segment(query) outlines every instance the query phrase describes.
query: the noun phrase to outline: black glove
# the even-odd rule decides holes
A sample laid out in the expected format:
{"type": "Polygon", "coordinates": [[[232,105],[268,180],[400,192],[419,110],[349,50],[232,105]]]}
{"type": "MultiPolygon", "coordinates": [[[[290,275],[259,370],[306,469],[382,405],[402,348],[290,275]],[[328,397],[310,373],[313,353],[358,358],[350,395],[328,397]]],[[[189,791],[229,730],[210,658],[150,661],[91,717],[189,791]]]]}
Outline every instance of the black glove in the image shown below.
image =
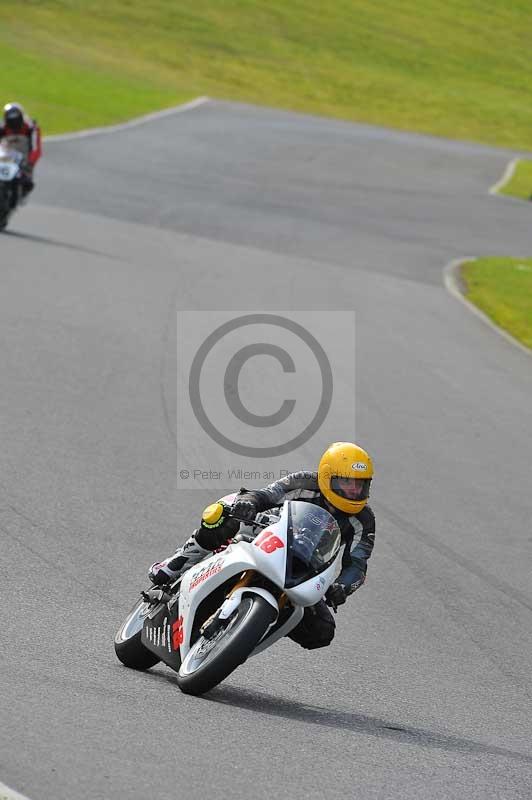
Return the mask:
{"type": "Polygon", "coordinates": [[[345,586],[340,583],[333,583],[326,592],[326,603],[336,611],[337,606],[344,604],[346,602],[347,594],[345,586]]]}
{"type": "Polygon", "coordinates": [[[257,513],[256,505],[252,501],[243,499],[237,499],[233,505],[231,513],[237,518],[247,521],[253,521],[257,513]]]}
{"type": "Polygon", "coordinates": [[[237,533],[240,525],[237,520],[226,517],[218,527],[207,527],[203,521],[195,533],[195,541],[205,550],[213,551],[222,546],[237,533]]]}

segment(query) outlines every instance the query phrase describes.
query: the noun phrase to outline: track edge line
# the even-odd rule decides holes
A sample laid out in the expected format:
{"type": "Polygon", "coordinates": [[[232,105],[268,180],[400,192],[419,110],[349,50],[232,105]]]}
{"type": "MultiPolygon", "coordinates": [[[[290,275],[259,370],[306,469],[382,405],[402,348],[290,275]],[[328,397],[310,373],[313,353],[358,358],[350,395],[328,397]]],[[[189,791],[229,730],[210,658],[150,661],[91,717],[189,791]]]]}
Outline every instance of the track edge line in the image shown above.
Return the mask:
{"type": "Polygon", "coordinates": [[[498,195],[500,191],[512,178],[518,163],[520,159],[517,156],[508,163],[502,176],[489,190],[489,195],[498,195]]]}
{"type": "Polygon", "coordinates": [[[212,99],[207,96],[201,96],[180,105],[149,113],[132,119],[126,122],[113,125],[91,128],[70,133],[56,134],[44,137],[46,143],[67,141],[90,137],[90,136],[108,134],[125,130],[159,119],[196,108],[207,103],[212,99]]]}
{"type": "Polygon", "coordinates": [[[0,783],[0,800],[28,800],[27,797],[12,789],[1,782],[0,783]]]}
{"type": "Polygon", "coordinates": [[[476,261],[477,257],[465,256],[461,258],[454,259],[445,266],[443,271],[445,287],[450,294],[457,299],[476,316],[507,341],[531,358],[532,351],[510,334],[491,320],[488,315],[483,312],[474,304],[465,297],[462,290],[462,282],[459,273],[461,266],[467,263],[476,261]]]}

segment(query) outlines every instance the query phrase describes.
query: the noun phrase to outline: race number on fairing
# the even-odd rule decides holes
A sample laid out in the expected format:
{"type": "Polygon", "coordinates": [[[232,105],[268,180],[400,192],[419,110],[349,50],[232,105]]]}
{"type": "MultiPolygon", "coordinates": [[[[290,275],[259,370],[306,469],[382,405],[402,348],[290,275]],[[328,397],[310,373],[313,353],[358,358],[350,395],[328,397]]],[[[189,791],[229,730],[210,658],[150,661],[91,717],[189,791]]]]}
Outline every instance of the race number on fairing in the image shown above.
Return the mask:
{"type": "Polygon", "coordinates": [[[16,175],[18,171],[18,165],[14,164],[0,164],[0,180],[11,181],[16,175]]]}
{"type": "Polygon", "coordinates": [[[284,544],[280,538],[274,535],[273,536],[273,531],[264,530],[257,538],[254,542],[254,545],[258,547],[266,553],[269,554],[278,549],[284,548],[284,544]]]}

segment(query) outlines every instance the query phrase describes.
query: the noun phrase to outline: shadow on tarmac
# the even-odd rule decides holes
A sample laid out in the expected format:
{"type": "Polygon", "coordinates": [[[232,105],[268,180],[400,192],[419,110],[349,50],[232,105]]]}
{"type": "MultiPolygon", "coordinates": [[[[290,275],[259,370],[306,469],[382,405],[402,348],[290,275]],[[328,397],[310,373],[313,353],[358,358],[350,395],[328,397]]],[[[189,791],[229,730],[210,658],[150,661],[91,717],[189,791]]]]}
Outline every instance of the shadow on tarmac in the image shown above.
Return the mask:
{"type": "Polygon", "coordinates": [[[49,246],[61,248],[96,256],[104,257],[109,259],[118,260],[117,257],[104,252],[72,244],[58,240],[27,233],[23,233],[15,230],[4,230],[2,235],[18,238],[32,242],[49,246]]]}
{"type": "Polygon", "coordinates": [[[360,714],[329,709],[276,697],[260,692],[228,687],[217,687],[205,696],[205,700],[276,717],[379,737],[424,747],[453,752],[459,752],[469,755],[488,755],[508,758],[532,765],[532,756],[498,747],[484,744],[472,740],[396,723],[360,714]]]}

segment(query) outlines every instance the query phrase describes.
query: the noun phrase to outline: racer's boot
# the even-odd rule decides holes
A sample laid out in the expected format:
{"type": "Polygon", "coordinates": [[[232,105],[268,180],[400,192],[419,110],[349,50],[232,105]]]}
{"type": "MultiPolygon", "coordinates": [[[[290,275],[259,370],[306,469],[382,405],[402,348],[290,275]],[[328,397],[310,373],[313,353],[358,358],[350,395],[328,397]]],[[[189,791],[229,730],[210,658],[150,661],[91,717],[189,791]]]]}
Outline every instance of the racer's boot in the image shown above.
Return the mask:
{"type": "Polygon", "coordinates": [[[148,575],[149,579],[156,585],[161,585],[173,581],[191,567],[198,563],[206,557],[212,554],[212,550],[205,549],[198,544],[196,540],[196,536],[197,530],[193,535],[171,556],[160,562],[156,562],[149,567],[148,575]]]}
{"type": "Polygon", "coordinates": [[[204,510],[199,528],[195,530],[191,537],[170,557],[151,566],[148,573],[151,581],[157,585],[161,585],[177,578],[190,568],[221,547],[233,536],[238,532],[240,525],[239,521],[230,517],[228,507],[219,502],[209,506],[204,510]]]}

